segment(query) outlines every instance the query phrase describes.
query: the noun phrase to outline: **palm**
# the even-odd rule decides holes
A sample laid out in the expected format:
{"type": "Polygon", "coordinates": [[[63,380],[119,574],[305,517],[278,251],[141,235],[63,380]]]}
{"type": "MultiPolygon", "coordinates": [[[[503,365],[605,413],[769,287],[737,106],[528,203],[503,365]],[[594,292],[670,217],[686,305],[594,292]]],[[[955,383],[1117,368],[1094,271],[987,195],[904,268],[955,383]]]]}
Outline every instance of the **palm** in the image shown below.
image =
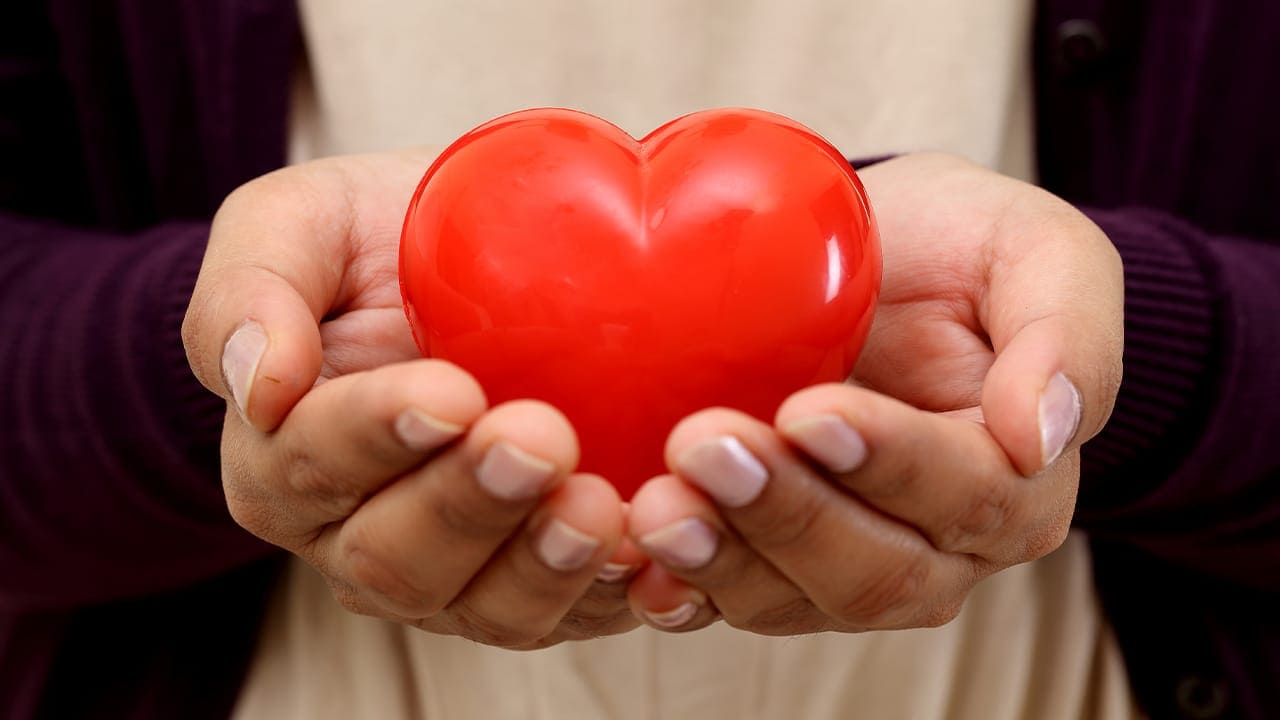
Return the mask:
{"type": "MultiPolygon", "coordinates": [[[[955,247],[933,247],[942,257],[930,256],[918,251],[897,249],[887,242],[883,285],[875,320],[865,348],[854,374],[855,379],[868,387],[900,399],[922,409],[942,412],[974,407],[980,403],[982,381],[995,356],[976,313],[974,291],[962,277],[946,277],[941,285],[935,275],[946,274],[940,265],[949,255],[959,259],[972,256],[966,250],[955,247]]],[[[927,239],[917,236],[898,239],[932,245],[927,239]]],[[[957,276],[967,268],[954,268],[957,276]]]]}
{"type": "Polygon", "coordinates": [[[320,376],[322,380],[419,357],[403,312],[398,281],[398,248],[400,231],[410,194],[430,163],[432,153],[423,153],[363,156],[350,159],[342,165],[343,183],[349,188],[352,222],[345,241],[344,255],[351,260],[345,264],[338,292],[320,326],[324,360],[320,376]]]}
{"type": "Polygon", "coordinates": [[[880,224],[884,254],[883,284],[877,312],[866,346],[854,373],[855,381],[928,411],[976,414],[981,402],[983,381],[996,356],[986,329],[986,296],[992,262],[1001,254],[1000,220],[1003,208],[976,201],[975,193],[915,175],[907,186],[889,172],[879,177],[876,166],[863,172],[880,224]]]}

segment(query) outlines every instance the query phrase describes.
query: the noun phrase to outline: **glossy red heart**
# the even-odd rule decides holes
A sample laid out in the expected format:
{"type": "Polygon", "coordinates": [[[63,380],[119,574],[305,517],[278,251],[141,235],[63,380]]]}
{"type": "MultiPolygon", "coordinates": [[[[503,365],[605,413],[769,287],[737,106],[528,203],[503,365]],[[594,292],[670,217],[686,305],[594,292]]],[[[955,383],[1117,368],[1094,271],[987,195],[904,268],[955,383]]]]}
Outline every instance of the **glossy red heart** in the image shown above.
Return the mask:
{"type": "Polygon", "coordinates": [[[736,407],[768,422],[785,396],[810,384],[847,378],[869,329],[881,275],[878,237],[864,190],[845,158],[812,131],[781,116],[753,110],[709,110],[673,120],[639,141],[598,117],[562,109],[537,109],[499,117],[456,140],[430,167],[412,199],[402,235],[400,269],[405,308],[421,352],[456,363],[480,380],[492,404],[519,398],[543,399],[565,412],[580,436],[583,470],[606,476],[628,499],[642,482],[662,471],[665,437],[679,419],[708,406],[736,407]]]}

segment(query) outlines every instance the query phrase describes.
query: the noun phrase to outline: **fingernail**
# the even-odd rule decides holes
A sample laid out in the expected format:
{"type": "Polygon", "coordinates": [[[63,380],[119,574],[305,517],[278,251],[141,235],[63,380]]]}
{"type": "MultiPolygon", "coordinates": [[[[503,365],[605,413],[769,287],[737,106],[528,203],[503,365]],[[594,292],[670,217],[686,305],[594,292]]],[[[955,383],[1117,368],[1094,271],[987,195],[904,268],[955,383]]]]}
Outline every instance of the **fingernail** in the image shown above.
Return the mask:
{"type": "Polygon", "coordinates": [[[542,562],[552,569],[565,572],[577,570],[586,564],[600,545],[600,540],[578,530],[558,519],[552,519],[543,531],[536,544],[535,550],[542,562]]]}
{"type": "Polygon", "coordinates": [[[633,565],[607,562],[598,573],[596,577],[597,581],[608,583],[616,582],[627,576],[635,569],[633,565]]]}
{"type": "Polygon", "coordinates": [[[436,449],[459,436],[465,430],[462,426],[437,419],[413,407],[403,410],[394,422],[394,430],[401,443],[410,450],[422,452],[436,449]]]}
{"type": "Polygon", "coordinates": [[[1043,466],[1047,466],[1055,461],[1075,435],[1080,424],[1082,407],[1080,393],[1065,375],[1059,372],[1052,377],[1041,395],[1038,409],[1043,466]]]}
{"type": "Polygon", "coordinates": [[[697,613],[701,603],[688,601],[672,609],[660,612],[645,610],[644,614],[651,624],[664,628],[676,628],[689,622],[697,613]]]}
{"type": "Polygon", "coordinates": [[[709,563],[716,551],[718,543],[718,537],[715,531],[699,518],[686,518],[640,537],[640,545],[663,564],[682,569],[696,569],[709,563]]]}
{"type": "Polygon", "coordinates": [[[747,505],[759,496],[768,478],[768,472],[762,463],[736,438],[725,436],[701,442],[686,451],[676,462],[680,473],[703,489],[722,505],[735,508],[747,505]]]}
{"type": "Polygon", "coordinates": [[[222,370],[224,379],[232,394],[233,399],[241,416],[247,420],[247,410],[254,379],[259,365],[268,343],[268,337],[260,324],[253,320],[246,320],[234,331],[225,344],[222,359],[222,370]]]}
{"type": "Polygon", "coordinates": [[[510,501],[528,499],[537,495],[555,470],[554,465],[548,461],[535,457],[504,441],[498,441],[488,450],[476,470],[477,481],[489,493],[497,498],[510,501]]]}
{"type": "Polygon", "coordinates": [[[783,434],[831,472],[848,473],[858,468],[867,458],[867,446],[861,435],[839,416],[832,414],[823,414],[793,422],[783,430],[783,434]]]}

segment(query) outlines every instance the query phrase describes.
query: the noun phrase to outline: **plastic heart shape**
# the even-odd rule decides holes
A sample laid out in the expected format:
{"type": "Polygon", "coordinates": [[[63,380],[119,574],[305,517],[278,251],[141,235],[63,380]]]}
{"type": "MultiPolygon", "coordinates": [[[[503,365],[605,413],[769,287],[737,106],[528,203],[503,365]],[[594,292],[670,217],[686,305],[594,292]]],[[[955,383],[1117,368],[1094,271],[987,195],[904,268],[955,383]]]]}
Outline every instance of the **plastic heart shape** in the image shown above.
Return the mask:
{"type": "Polygon", "coordinates": [[[789,119],[761,111],[729,109],[700,112],[676,119],[638,141],[600,118],[565,109],[535,109],[499,117],[462,136],[437,158],[412,197],[402,235],[399,266],[404,303],[416,342],[425,355],[454,362],[477,377],[492,404],[519,398],[543,399],[565,413],[580,436],[581,470],[606,476],[627,499],[647,479],[664,471],[664,440],[678,420],[702,408],[727,405],[769,422],[785,396],[808,385],[847,378],[869,330],[881,276],[878,234],[862,185],[845,159],[816,133],[789,119]]]}

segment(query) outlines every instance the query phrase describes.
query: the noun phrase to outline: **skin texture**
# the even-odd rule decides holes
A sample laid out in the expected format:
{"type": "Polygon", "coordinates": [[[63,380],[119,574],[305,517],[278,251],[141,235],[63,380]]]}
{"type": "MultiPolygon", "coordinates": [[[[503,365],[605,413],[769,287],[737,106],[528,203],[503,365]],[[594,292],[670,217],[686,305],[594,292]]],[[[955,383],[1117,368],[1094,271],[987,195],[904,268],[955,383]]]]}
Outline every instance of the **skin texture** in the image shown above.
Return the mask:
{"type": "MultiPolygon", "coordinates": [[[[579,454],[574,432],[557,410],[523,401],[490,408],[474,379],[445,362],[419,359],[400,308],[396,255],[404,207],[432,152],[327,159],[266,175],[231,194],[219,212],[183,331],[191,365],[203,383],[229,401],[223,440],[224,485],[232,514],[247,530],[302,557],[326,577],[340,603],[351,610],[503,647],[528,648],[627,631],[643,621],[666,630],[688,631],[722,618],[736,627],[767,634],[930,626],[953,618],[973,584],[998,570],[1048,554],[1066,537],[1078,483],[1078,447],[1107,420],[1120,378],[1122,281],[1119,259],[1104,235],[1074,209],[1044,192],[946,155],[909,155],[860,171],[877,214],[885,249],[881,304],[852,384],[810,387],[784,402],[772,427],[729,409],[708,409],[683,421],[667,440],[668,473],[647,483],[627,508],[603,478],[573,473],[579,454]],[[1042,442],[1041,394],[1064,379],[1078,392],[1078,420],[1067,401],[1063,452],[1042,442]],[[839,422],[859,435],[862,453],[836,442],[841,467],[827,468],[803,436],[816,422],[826,429],[839,422]],[[708,468],[727,437],[759,472],[763,485],[708,468]],[[553,526],[579,539],[571,569],[546,557],[553,526]],[[537,481],[514,495],[482,482],[486,469],[537,481]],[[696,517],[702,554],[688,532],[653,534],[696,517]],[[265,348],[259,361],[245,362],[246,348],[265,348]]],[[[831,463],[831,432],[822,444],[831,463]]]]}
{"type": "MultiPolygon", "coordinates": [[[[228,197],[215,218],[207,254],[183,328],[192,369],[206,386],[229,400],[222,445],[223,483],[232,515],[248,531],[305,559],[326,578],[339,602],[350,610],[503,647],[530,648],[628,630],[638,625],[625,602],[625,583],[594,580],[611,556],[628,565],[641,558],[623,539],[624,509],[614,488],[598,476],[571,474],[579,458],[575,433],[559,412],[541,403],[516,402],[490,408],[478,383],[453,365],[419,358],[403,315],[396,273],[397,244],[406,201],[434,153],[414,152],[327,160],[278,171],[247,184],[228,197]],[[545,473],[531,493],[519,497],[495,496],[476,480],[488,451],[501,444],[545,473]],[[540,558],[536,547],[556,519],[596,544],[577,569],[554,568],[540,558]],[[230,339],[248,323],[255,323],[267,337],[265,351],[248,373],[224,372],[223,355],[230,339]],[[429,417],[427,442],[406,442],[396,431],[406,409],[429,417]],[[232,392],[231,378],[247,377],[248,386],[232,392]]],[[[510,454],[499,469],[511,470],[510,454]]]]}
{"type": "Polygon", "coordinates": [[[630,584],[630,602],[641,615],[693,603],[697,613],[675,629],[690,631],[722,617],[735,627],[770,635],[935,626],[955,618],[973,584],[1001,569],[1044,556],[1061,545],[1068,531],[1079,481],[1079,445],[1102,429],[1111,410],[1121,377],[1123,284],[1120,259],[1102,232],[1069,205],[1038,189],[946,155],[914,155],[878,164],[860,172],[878,217],[884,245],[884,281],[880,308],[852,384],[812,387],[790,397],[770,426],[731,410],[711,409],[688,418],[672,432],[665,451],[671,474],[650,482],[632,501],[629,532],[638,542],[682,519],[697,518],[714,531],[715,553],[698,567],[683,567],[662,555],[630,584]],[[734,438],[766,469],[768,478],[754,500],[737,508],[719,503],[700,486],[717,487],[696,471],[698,453],[725,437],[734,438]],[[838,418],[859,434],[866,453],[856,467],[827,467],[799,435],[816,418],[838,418]],[[1071,403],[1047,403],[1069,417],[1058,435],[1068,440],[1060,454],[1042,444],[1040,398],[1059,372],[1078,390],[1079,418],[1071,423],[1071,403]]]}

